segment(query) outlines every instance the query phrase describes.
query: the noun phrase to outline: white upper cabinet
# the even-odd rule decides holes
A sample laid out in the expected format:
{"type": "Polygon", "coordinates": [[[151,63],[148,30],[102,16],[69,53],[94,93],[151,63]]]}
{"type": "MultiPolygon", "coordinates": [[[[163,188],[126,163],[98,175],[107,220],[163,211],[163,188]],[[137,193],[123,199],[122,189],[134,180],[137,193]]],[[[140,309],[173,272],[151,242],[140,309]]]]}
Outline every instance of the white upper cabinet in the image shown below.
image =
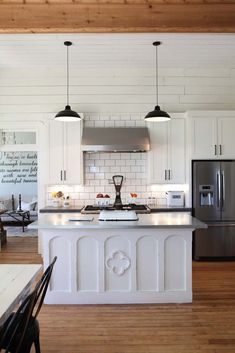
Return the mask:
{"type": "Polygon", "coordinates": [[[219,147],[218,151],[219,157],[226,158],[235,158],[235,134],[234,136],[235,128],[235,115],[234,113],[234,118],[218,118],[217,120],[218,132],[218,143],[219,147]]]}
{"type": "Polygon", "coordinates": [[[49,127],[49,138],[50,168],[50,184],[82,184],[83,165],[83,161],[81,149],[81,144],[82,122],[70,122],[66,123],[58,121],[51,121],[49,127]]]}
{"type": "Polygon", "coordinates": [[[189,138],[189,142],[191,145],[191,154],[193,158],[205,159],[209,158],[213,158],[216,156],[218,147],[217,146],[217,137],[216,118],[195,118],[190,121],[191,129],[191,142],[189,138]]]}
{"type": "MultiPolygon", "coordinates": [[[[150,136],[151,151],[147,153],[149,157],[148,162],[148,175],[149,183],[152,184],[168,183],[181,184],[185,183],[185,119],[182,117],[173,118],[169,122],[155,123],[150,123],[148,124],[150,136]]],[[[181,114],[174,114],[178,116],[181,114]]]]}
{"type": "Polygon", "coordinates": [[[214,159],[235,158],[235,140],[234,136],[235,126],[235,114],[232,112],[219,112],[220,117],[218,117],[218,112],[192,112],[188,113],[189,118],[190,136],[189,142],[191,149],[191,159],[214,159]],[[229,115],[224,117],[223,116],[224,114],[229,115]]]}

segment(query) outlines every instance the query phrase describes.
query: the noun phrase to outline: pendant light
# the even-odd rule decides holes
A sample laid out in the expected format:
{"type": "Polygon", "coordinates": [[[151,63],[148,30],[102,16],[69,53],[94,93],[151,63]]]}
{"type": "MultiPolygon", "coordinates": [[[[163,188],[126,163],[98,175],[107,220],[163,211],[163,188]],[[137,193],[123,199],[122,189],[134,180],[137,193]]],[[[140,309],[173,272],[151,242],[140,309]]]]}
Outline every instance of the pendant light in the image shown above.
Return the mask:
{"type": "Polygon", "coordinates": [[[162,43],[158,41],[157,41],[152,44],[156,47],[156,72],[155,70],[156,78],[156,100],[157,106],[156,104],[155,109],[147,114],[144,119],[147,121],[154,122],[160,122],[167,121],[171,119],[168,113],[164,111],[163,112],[158,104],[158,56],[157,47],[162,43]]]}
{"type": "Polygon", "coordinates": [[[55,119],[59,121],[69,122],[80,121],[81,119],[81,117],[79,115],[79,114],[72,110],[69,104],[69,50],[68,50],[70,45],[71,47],[72,43],[73,42],[67,41],[65,41],[64,44],[67,48],[67,104],[64,110],[63,110],[56,114],[55,119]]]}

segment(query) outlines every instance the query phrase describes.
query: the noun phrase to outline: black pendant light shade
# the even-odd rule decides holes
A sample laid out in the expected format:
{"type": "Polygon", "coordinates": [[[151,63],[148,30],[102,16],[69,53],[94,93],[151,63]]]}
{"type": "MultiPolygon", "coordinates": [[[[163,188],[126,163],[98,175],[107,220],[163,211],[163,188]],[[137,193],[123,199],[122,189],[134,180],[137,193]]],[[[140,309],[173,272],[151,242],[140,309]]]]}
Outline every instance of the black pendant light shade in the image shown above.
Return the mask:
{"type": "Polygon", "coordinates": [[[70,106],[69,103],[69,68],[68,47],[72,45],[72,42],[68,41],[67,41],[63,43],[67,48],[67,104],[65,107],[65,109],[56,114],[55,119],[59,121],[71,122],[74,121],[79,121],[82,119],[77,112],[73,111],[70,106]]]}
{"type": "Polygon", "coordinates": [[[152,45],[156,47],[156,101],[157,105],[155,106],[154,110],[149,112],[145,117],[144,119],[147,121],[158,122],[162,122],[170,120],[171,118],[167,112],[161,110],[160,106],[158,104],[158,66],[157,47],[162,43],[157,41],[157,42],[152,43],[154,44],[152,45]]]}
{"type": "Polygon", "coordinates": [[[160,106],[156,105],[154,110],[150,112],[145,116],[145,120],[161,122],[166,121],[171,119],[168,113],[164,111],[161,110],[160,106]]]}
{"type": "Polygon", "coordinates": [[[73,111],[69,105],[66,105],[65,109],[56,114],[55,119],[61,121],[65,121],[69,122],[81,120],[81,118],[77,112],[73,111]]]}

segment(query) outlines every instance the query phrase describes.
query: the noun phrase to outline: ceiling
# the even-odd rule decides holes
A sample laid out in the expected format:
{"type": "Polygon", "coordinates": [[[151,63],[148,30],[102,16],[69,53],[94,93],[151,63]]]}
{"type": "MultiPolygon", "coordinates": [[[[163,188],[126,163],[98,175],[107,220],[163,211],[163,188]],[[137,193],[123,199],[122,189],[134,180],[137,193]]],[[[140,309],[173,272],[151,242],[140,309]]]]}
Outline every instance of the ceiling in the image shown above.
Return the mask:
{"type": "Polygon", "coordinates": [[[197,33],[210,32],[217,33],[235,33],[235,5],[234,0],[0,0],[0,33],[109,33],[146,33],[150,32],[175,33],[188,33],[192,32],[197,33]]]}
{"type": "Polygon", "coordinates": [[[140,68],[144,69],[153,68],[155,64],[155,49],[152,45],[153,41],[159,40],[163,43],[159,48],[159,67],[172,68],[205,68],[216,67],[220,68],[229,67],[235,67],[235,34],[181,34],[144,33],[140,34],[24,34],[0,34],[0,72],[10,68],[28,68],[33,67],[42,68],[51,68],[60,70],[64,70],[66,59],[66,50],[63,44],[64,40],[71,40],[73,45],[70,49],[70,59],[71,67],[78,69],[89,68],[99,70],[119,68],[129,69],[140,68]]]}

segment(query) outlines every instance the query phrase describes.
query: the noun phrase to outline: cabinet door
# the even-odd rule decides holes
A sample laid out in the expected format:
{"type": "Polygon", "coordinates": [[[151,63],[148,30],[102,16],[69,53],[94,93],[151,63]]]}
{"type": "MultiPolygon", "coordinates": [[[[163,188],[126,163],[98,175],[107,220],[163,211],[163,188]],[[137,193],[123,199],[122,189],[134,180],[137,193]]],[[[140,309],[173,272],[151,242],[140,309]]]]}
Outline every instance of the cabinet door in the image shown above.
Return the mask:
{"type": "Polygon", "coordinates": [[[181,184],[185,183],[185,119],[173,119],[169,122],[168,137],[168,182],[171,183],[181,184]]]}
{"type": "Polygon", "coordinates": [[[65,125],[63,122],[55,121],[51,121],[49,125],[49,155],[50,183],[53,184],[62,184],[63,182],[64,164],[64,131],[65,125]]]}
{"type": "Polygon", "coordinates": [[[67,124],[66,125],[66,130],[65,153],[65,168],[64,182],[68,184],[82,184],[82,179],[83,161],[81,149],[81,142],[82,122],[72,122],[67,124]]]}
{"type": "Polygon", "coordinates": [[[217,119],[213,118],[206,117],[206,112],[204,118],[195,118],[191,119],[191,157],[197,159],[219,158],[218,157],[217,134],[217,119]]]}
{"type": "Polygon", "coordinates": [[[235,118],[218,118],[218,153],[220,158],[235,158],[235,140],[234,136],[235,126],[235,118]]]}
{"type": "Polygon", "coordinates": [[[167,173],[168,165],[167,167],[167,163],[168,145],[167,147],[168,139],[168,122],[161,123],[149,123],[148,125],[150,137],[150,146],[151,144],[150,152],[148,152],[148,178],[150,184],[161,183],[166,183],[167,173]]]}

